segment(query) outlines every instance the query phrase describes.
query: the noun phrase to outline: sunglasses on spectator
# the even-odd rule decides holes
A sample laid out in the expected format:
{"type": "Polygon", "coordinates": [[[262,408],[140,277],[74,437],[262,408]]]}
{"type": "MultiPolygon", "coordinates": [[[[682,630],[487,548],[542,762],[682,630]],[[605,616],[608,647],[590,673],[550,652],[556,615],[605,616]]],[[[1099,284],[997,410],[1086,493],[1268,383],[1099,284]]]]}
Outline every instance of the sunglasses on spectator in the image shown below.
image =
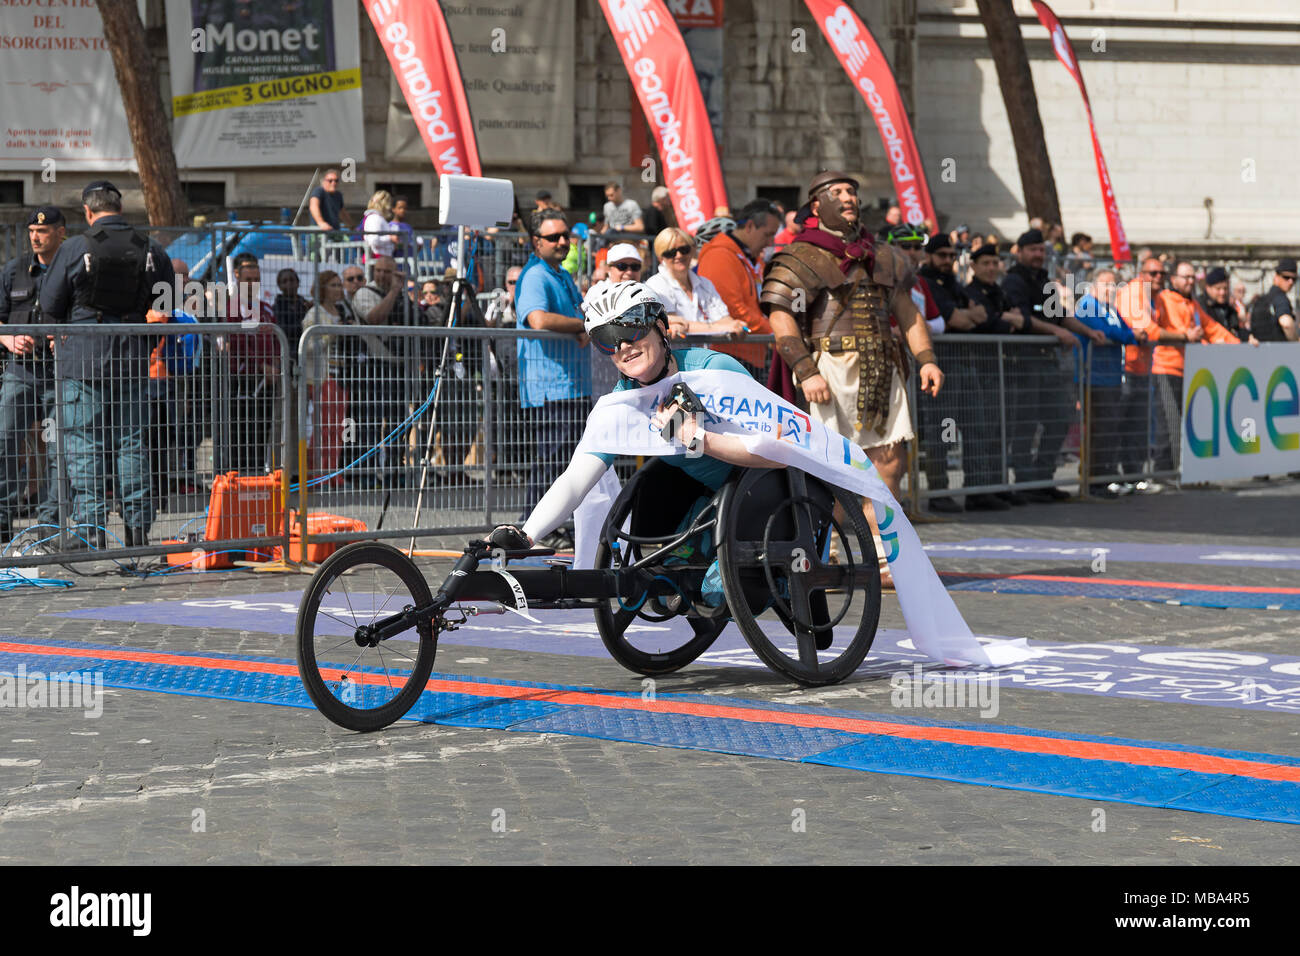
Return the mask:
{"type": "Polygon", "coordinates": [[[1167,275],[1166,271],[1162,270],[1144,270],[1144,274],[1151,276],[1162,276],[1167,275]]]}
{"type": "Polygon", "coordinates": [[[1279,273],[1280,277],[1289,281],[1295,281],[1297,277],[1296,275],[1287,274],[1283,273],[1279,273]]]}
{"type": "Polygon", "coordinates": [[[643,265],[637,261],[626,261],[609,264],[611,268],[615,268],[625,272],[639,272],[643,265]]]}
{"type": "Polygon", "coordinates": [[[660,258],[665,259],[673,259],[682,256],[689,256],[692,251],[691,246],[680,246],[665,251],[660,258]]]}
{"type": "Polygon", "coordinates": [[[549,234],[536,234],[536,238],[545,241],[555,243],[569,238],[570,234],[568,230],[564,230],[549,234]]]}
{"type": "Polygon", "coordinates": [[[345,281],[350,282],[364,282],[364,276],[353,275],[346,278],[345,281]]]}
{"type": "Polygon", "coordinates": [[[517,280],[506,280],[506,283],[507,287],[516,285],[517,280]]]}
{"type": "Polygon", "coordinates": [[[337,177],[331,177],[322,180],[323,183],[335,183],[339,181],[337,177]]]}

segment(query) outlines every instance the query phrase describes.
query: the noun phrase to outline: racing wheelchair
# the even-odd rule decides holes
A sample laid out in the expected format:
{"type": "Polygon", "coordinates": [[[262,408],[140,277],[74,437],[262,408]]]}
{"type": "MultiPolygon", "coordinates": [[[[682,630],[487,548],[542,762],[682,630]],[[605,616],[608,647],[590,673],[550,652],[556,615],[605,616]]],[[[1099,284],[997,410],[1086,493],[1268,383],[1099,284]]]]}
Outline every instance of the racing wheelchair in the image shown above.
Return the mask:
{"type": "Polygon", "coordinates": [[[312,701],[329,720],[354,731],[375,731],[403,717],[426,688],[441,633],[453,631],[478,614],[557,608],[592,608],[601,640],[615,660],[636,673],[654,677],[679,670],[706,652],[732,620],[752,650],[771,669],[806,687],[833,684],[854,673],[869,651],[880,618],[881,582],[873,539],[855,496],[796,469],[740,469],[715,493],[678,469],[656,460],[634,474],[614,502],[602,528],[594,569],[574,569],[554,561],[550,567],[524,567],[509,562],[554,555],[550,549],[503,551],[484,541],[470,541],[435,595],[412,558],[388,545],[365,542],[339,549],[317,569],[300,606],[296,629],[299,670],[312,701]]]}

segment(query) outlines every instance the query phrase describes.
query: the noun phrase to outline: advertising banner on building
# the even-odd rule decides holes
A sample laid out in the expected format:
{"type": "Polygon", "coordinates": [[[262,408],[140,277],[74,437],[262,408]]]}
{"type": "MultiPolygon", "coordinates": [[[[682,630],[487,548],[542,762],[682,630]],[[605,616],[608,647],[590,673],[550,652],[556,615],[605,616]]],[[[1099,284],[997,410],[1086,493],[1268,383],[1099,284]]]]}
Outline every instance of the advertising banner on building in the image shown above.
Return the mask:
{"type": "Polygon", "coordinates": [[[728,203],[716,144],[695,71],[682,36],[661,0],[599,0],[657,145],[663,166],[662,181],[669,190],[678,223],[691,232],[728,203]]]}
{"type": "Polygon", "coordinates": [[[239,166],[338,164],[349,158],[359,161],[365,158],[357,6],[352,0],[301,0],[294,4],[249,4],[232,0],[179,0],[166,5],[174,123],[173,135],[178,165],[181,169],[239,166]]]}
{"type": "Polygon", "coordinates": [[[1089,99],[1077,59],[1062,26],[1049,6],[1040,0],[1034,0],[1033,5],[1038,19],[1049,32],[1055,54],[1076,81],[1083,99],[1089,125],[1103,203],[1106,214],[1112,249],[1112,258],[1117,262],[1131,260],[1131,252],[1122,224],[1112,183],[1100,144],[1089,99]]]}
{"type": "Polygon", "coordinates": [[[841,64],[873,115],[884,145],[899,207],[906,221],[915,225],[927,220],[937,225],[937,219],[912,130],[891,68],[871,33],[848,5],[838,0],[806,0],[806,5],[830,44],[841,64]]]}
{"type": "Polygon", "coordinates": [[[136,170],[136,161],[110,51],[105,39],[99,12],[96,4],[0,3],[0,61],[3,65],[3,81],[0,85],[0,169],[39,172],[51,183],[59,170],[136,170]]]}
{"type": "Polygon", "coordinates": [[[1196,345],[1186,346],[1183,394],[1181,478],[1185,482],[1212,481],[1300,471],[1300,385],[1297,380],[1296,344],[1274,343],[1254,347],[1247,345],[1196,345]]]}

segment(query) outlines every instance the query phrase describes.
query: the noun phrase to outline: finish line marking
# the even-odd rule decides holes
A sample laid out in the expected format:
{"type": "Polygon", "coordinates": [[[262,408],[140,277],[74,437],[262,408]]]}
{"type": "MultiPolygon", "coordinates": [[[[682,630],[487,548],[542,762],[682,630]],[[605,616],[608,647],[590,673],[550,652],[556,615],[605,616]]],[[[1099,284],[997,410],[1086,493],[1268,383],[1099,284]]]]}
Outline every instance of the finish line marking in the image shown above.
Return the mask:
{"type": "MultiPolygon", "coordinates": [[[[1212,750],[1159,743],[1005,727],[989,728],[944,722],[770,706],[758,702],[714,703],[679,695],[662,695],[654,700],[609,691],[436,674],[410,716],[427,722],[531,732],[548,732],[751,755],[1056,794],[1300,824],[1300,759],[1266,754],[1212,750]]],[[[293,661],[145,651],[141,649],[0,641],[0,670],[58,660],[99,663],[109,686],[310,708],[293,661]]],[[[380,673],[353,673],[359,683],[380,684],[388,679],[380,673]]]]}

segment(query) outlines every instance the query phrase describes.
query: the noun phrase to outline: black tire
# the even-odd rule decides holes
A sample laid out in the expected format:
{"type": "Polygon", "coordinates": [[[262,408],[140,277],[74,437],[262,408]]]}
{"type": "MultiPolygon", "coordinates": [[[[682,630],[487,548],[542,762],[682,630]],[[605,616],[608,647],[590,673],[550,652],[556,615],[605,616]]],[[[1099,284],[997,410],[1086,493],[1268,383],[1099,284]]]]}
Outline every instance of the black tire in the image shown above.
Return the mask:
{"type": "Polygon", "coordinates": [[[315,573],[301,603],[297,624],[298,661],[302,680],[312,701],[329,720],[349,730],[363,732],[378,731],[406,715],[426,687],[436,653],[436,638],[430,618],[413,626],[414,648],[399,635],[374,647],[357,646],[354,630],[401,610],[405,606],[420,606],[431,602],[430,588],[411,558],[389,545],[364,542],[350,545],[331,555],[315,573]],[[343,599],[337,608],[324,604],[326,597],[343,599]]]}
{"type": "MultiPolygon", "coordinates": [[[[674,636],[670,630],[660,638],[659,632],[644,630],[634,640],[628,637],[627,630],[638,617],[636,608],[640,595],[623,595],[599,601],[595,613],[597,627],[602,641],[613,658],[626,669],[647,676],[656,676],[674,672],[693,662],[712,645],[727,623],[725,615],[713,620],[689,616],[692,637],[674,636]]],[[[650,473],[647,466],[630,481],[612,507],[609,526],[619,529],[631,512],[636,496],[636,487],[650,473]]],[[[596,555],[595,568],[613,567],[613,553],[608,540],[602,539],[596,555]]],[[[635,544],[623,548],[628,560],[635,561],[640,557],[640,550],[635,544]]],[[[653,624],[677,619],[673,617],[643,617],[653,624]]]]}
{"type": "Polygon", "coordinates": [[[835,684],[854,673],[870,650],[878,625],[881,600],[880,576],[873,539],[856,496],[795,469],[749,470],[730,488],[722,504],[719,556],[721,574],[730,612],[750,647],[768,667],[807,687],[835,684]],[[797,643],[794,657],[778,646],[760,625],[759,618],[769,606],[797,643]],[[822,560],[822,552],[834,536],[844,564],[832,565],[822,560]],[[792,553],[796,547],[808,562],[807,570],[792,573],[792,553]],[[843,511],[842,519],[832,516],[836,503],[843,511]],[[778,592],[784,582],[788,599],[778,592]]]}

